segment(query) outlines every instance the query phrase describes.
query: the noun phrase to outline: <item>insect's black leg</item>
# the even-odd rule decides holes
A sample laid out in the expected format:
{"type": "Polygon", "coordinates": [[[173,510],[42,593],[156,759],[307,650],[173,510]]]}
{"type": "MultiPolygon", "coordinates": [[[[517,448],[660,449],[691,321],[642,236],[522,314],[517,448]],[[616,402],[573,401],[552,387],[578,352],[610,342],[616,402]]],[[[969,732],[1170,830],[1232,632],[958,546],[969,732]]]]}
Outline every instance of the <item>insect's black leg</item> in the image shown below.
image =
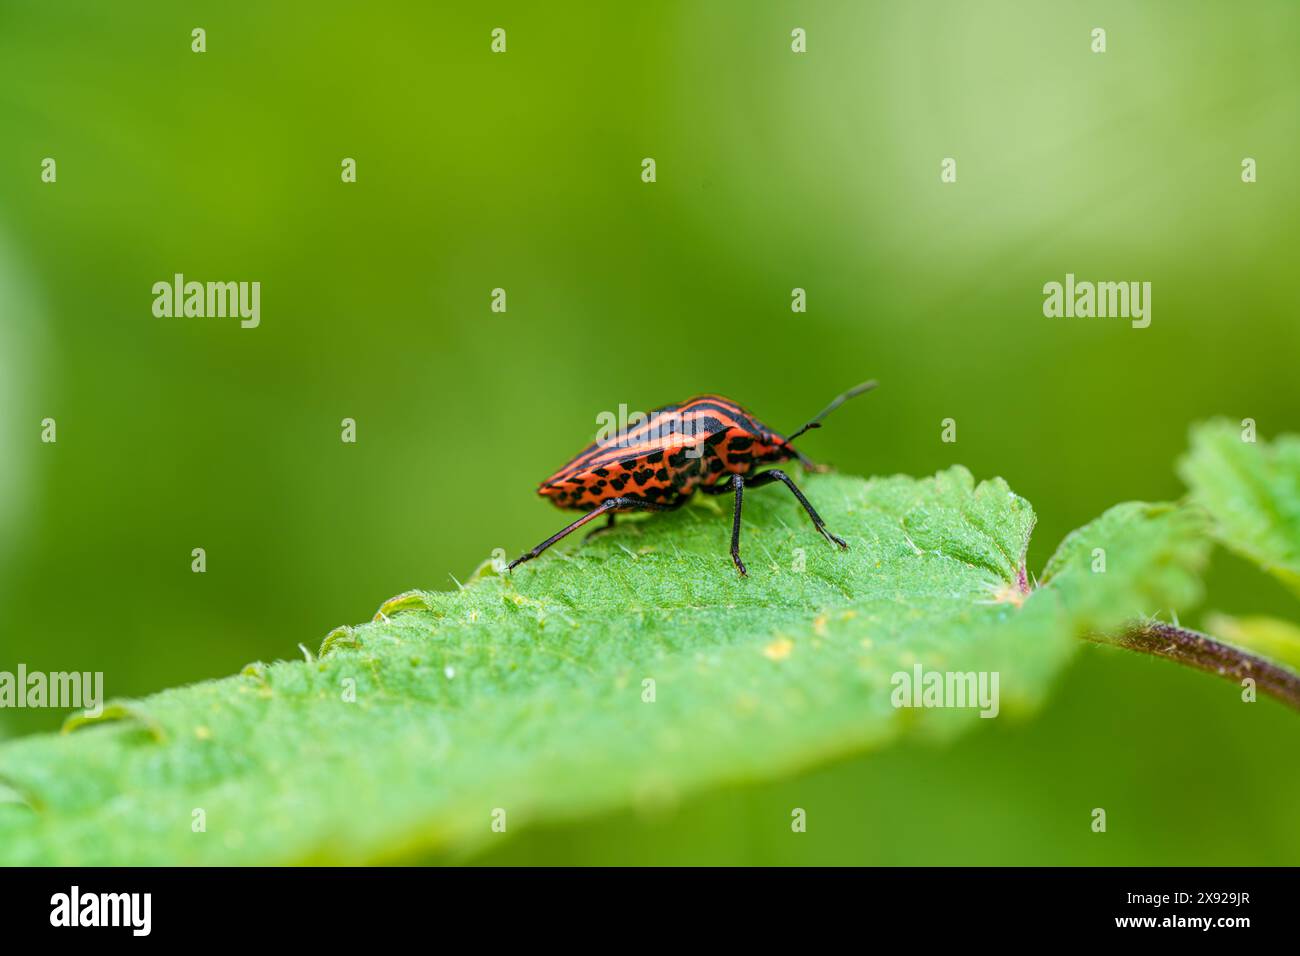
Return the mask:
{"type": "Polygon", "coordinates": [[[513,570],[517,566],[538,556],[549,547],[601,515],[610,513],[620,509],[637,509],[659,511],[671,511],[682,506],[688,498],[684,496],[676,502],[666,505],[630,497],[621,497],[609,499],[565,528],[545,540],[528,552],[516,559],[507,566],[507,571],[513,570]]]}
{"type": "Polygon", "coordinates": [[[741,474],[734,474],[732,481],[734,489],[734,513],[731,546],[731,554],[733,562],[742,576],[747,576],[747,571],[739,553],[743,491],[745,480],[741,474]]]}
{"type": "MultiPolygon", "coordinates": [[[[633,501],[638,508],[660,511],[671,511],[676,510],[686,504],[690,497],[690,493],[679,497],[675,502],[667,504],[659,504],[641,501],[640,499],[622,499],[626,501],[633,501]]],[[[616,520],[616,512],[610,512],[606,524],[590,532],[584,537],[584,541],[588,540],[613,528],[616,520]]]]}
{"type": "Polygon", "coordinates": [[[592,538],[615,527],[616,513],[610,511],[606,524],[590,532],[585,536],[584,541],[592,538]]]}
{"type": "Polygon", "coordinates": [[[846,550],[849,546],[844,540],[833,534],[827,529],[824,521],[813,506],[785,473],[778,469],[772,469],[749,477],[746,483],[751,487],[758,487],[779,480],[787,486],[808,514],[817,530],[829,541],[846,550]]]}
{"type": "Polygon", "coordinates": [[[711,495],[719,495],[734,490],[735,500],[731,549],[731,555],[734,563],[742,576],[747,576],[747,570],[739,555],[739,542],[743,492],[746,480],[741,474],[733,474],[730,479],[714,485],[699,485],[699,490],[703,493],[711,495]]]}
{"type": "Polygon", "coordinates": [[[615,502],[619,499],[610,499],[597,507],[552,536],[546,539],[532,549],[510,563],[507,567],[507,571],[512,571],[516,566],[536,557],[552,545],[601,515],[611,512],[616,507],[615,502]]]}

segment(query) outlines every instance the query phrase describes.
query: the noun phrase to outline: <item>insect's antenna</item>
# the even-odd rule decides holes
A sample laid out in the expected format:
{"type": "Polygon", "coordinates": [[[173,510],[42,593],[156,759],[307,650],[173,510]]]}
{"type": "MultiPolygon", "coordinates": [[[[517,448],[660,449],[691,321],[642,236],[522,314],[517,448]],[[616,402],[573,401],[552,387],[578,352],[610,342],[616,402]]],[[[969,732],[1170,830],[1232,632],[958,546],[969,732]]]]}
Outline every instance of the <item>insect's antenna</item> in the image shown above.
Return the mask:
{"type": "Polygon", "coordinates": [[[870,380],[854,387],[832,400],[829,405],[816,415],[808,422],[785,439],[787,445],[799,436],[810,430],[821,427],[820,422],[827,416],[845,402],[857,396],[876,388],[878,384],[876,380],[870,380]]]}

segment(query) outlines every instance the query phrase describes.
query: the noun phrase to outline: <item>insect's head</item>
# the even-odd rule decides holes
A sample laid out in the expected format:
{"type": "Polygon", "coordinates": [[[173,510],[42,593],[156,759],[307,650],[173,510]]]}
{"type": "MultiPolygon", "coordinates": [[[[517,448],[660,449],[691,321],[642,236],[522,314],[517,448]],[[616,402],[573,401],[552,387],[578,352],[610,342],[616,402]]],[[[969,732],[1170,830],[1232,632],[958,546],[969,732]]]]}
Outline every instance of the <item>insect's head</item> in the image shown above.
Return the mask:
{"type": "Polygon", "coordinates": [[[786,457],[795,457],[809,470],[822,470],[793,446],[792,442],[805,432],[821,427],[821,421],[842,404],[850,399],[876,388],[878,383],[874,380],[869,380],[854,387],[835,398],[820,412],[789,436],[780,440],[780,445],[786,457]]]}

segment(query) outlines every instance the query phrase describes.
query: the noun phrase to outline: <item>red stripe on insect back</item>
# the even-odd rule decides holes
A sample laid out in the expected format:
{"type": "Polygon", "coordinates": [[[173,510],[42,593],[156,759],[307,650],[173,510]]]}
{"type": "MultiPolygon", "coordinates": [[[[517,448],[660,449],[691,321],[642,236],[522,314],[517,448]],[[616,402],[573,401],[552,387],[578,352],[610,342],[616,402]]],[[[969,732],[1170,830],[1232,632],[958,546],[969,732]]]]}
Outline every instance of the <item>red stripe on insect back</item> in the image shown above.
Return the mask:
{"type": "Polygon", "coordinates": [[[648,420],[621,434],[617,434],[589,446],[553,474],[544,484],[566,477],[576,472],[583,471],[658,451],[675,451],[696,445],[715,432],[728,428],[752,429],[753,425],[747,417],[720,403],[703,400],[696,400],[681,406],[670,406],[651,412],[648,420]]]}
{"type": "Polygon", "coordinates": [[[640,421],[633,427],[590,445],[541,483],[543,487],[565,479],[574,474],[662,450],[677,450],[695,446],[715,431],[731,427],[754,431],[756,423],[735,403],[716,395],[703,395],[678,405],[663,406],[650,412],[645,421],[640,421]]]}

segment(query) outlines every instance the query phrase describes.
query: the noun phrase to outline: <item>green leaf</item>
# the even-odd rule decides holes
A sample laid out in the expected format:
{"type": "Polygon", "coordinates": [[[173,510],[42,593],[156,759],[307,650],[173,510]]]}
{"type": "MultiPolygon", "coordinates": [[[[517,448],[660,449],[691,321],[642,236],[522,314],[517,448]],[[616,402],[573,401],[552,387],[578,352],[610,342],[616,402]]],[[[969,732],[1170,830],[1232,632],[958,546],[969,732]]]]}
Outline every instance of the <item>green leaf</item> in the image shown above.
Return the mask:
{"type": "Polygon", "coordinates": [[[1192,605],[1202,596],[1199,573],[1207,562],[1209,547],[1204,538],[1208,524],[1202,511],[1177,505],[1128,502],[1114,506],[1089,525],[1068,534],[1046,565],[1039,585],[1052,585],[1069,603],[1070,616],[1091,632],[1104,632],[1132,618],[1131,614],[1117,615],[1110,603],[1118,590],[1154,614],[1192,605]],[[1087,578],[1107,577],[1109,586],[1097,586],[1087,578]]]}
{"type": "Polygon", "coordinates": [[[1296,671],[1300,671],[1300,625],[1288,621],[1262,615],[1232,616],[1220,613],[1214,613],[1206,616],[1206,629],[1223,641],[1259,655],[1278,664],[1285,665],[1296,671]]]}
{"type": "Polygon", "coordinates": [[[1243,440],[1243,430],[1230,422],[1219,420],[1195,426],[1191,432],[1191,449],[1178,468],[1191,490],[1193,500],[1205,507],[1214,519],[1216,536],[1228,548],[1263,567],[1300,595],[1300,436],[1285,435],[1270,443],[1243,440]]]}
{"type": "Polygon", "coordinates": [[[566,542],[505,578],[485,570],[457,592],[401,594],[371,623],[332,631],[316,660],[250,665],[242,674],[113,705],[114,720],[0,744],[0,778],[23,802],[0,803],[0,863],[95,864],[358,862],[426,858],[469,852],[500,836],[491,826],[503,809],[508,833],[536,821],[572,819],[627,806],[658,806],[701,788],[772,777],[911,733],[945,738],[979,723],[978,709],[897,709],[891,702],[894,675],[915,669],[998,672],[1001,714],[1024,713],[1042,700],[1079,635],[1195,599],[1206,536],[1198,514],[1168,506],[1121,505],[1064,541],[1035,590],[1023,561],[1035,515],[1000,479],[976,484],[964,469],[954,468],[929,479],[809,476],[804,490],[852,550],[841,553],[817,536],[797,504],[780,487],[747,495],[743,545],[751,577],[739,579],[728,558],[729,502],[705,498],[676,513],[626,522],[588,543],[566,542]],[[1106,570],[1094,571],[1095,548],[1107,551],[1106,570]]]}

